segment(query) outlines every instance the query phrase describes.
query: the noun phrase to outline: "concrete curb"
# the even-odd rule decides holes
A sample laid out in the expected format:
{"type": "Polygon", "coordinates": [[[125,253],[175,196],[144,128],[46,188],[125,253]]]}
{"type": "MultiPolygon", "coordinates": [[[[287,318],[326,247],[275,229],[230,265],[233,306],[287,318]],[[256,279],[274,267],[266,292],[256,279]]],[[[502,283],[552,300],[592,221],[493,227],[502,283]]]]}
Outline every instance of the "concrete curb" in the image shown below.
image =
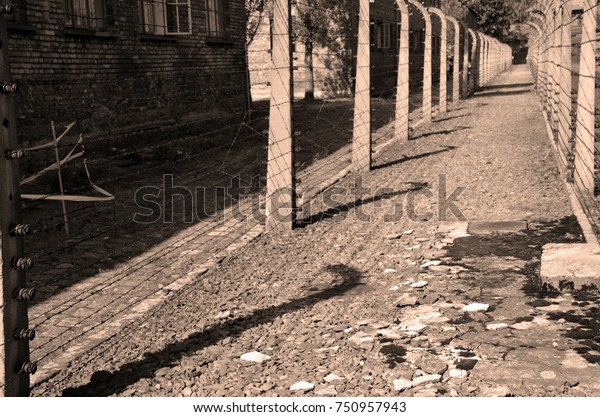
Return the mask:
{"type": "Polygon", "coordinates": [[[586,242],[585,244],[547,244],[542,249],[540,275],[543,289],[550,290],[582,290],[586,291],[600,289],[600,245],[598,239],[595,235],[591,224],[578,198],[573,185],[567,182],[567,176],[560,157],[547,116],[539,100],[538,101],[547,131],[547,137],[550,143],[560,174],[564,188],[569,198],[572,210],[582,229],[586,242]]]}

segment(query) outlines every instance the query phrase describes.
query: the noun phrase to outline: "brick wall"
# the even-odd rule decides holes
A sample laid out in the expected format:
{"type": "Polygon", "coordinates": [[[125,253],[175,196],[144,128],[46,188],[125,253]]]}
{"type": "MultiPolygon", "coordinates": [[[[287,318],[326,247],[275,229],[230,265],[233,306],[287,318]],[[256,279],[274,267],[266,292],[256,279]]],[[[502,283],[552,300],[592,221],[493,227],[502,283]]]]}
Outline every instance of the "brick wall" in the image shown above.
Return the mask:
{"type": "Polygon", "coordinates": [[[51,119],[60,124],[79,120],[84,131],[102,134],[109,124],[114,131],[159,123],[187,122],[234,115],[245,110],[246,99],[245,34],[245,17],[242,0],[228,0],[230,41],[226,43],[211,43],[207,37],[205,0],[192,0],[192,35],[172,36],[143,36],[139,0],[106,0],[107,13],[104,30],[74,32],[65,27],[63,0],[27,1],[25,21],[21,13],[16,24],[9,23],[9,43],[13,80],[20,88],[17,98],[18,131],[22,141],[32,141],[49,137],[51,119]]]}

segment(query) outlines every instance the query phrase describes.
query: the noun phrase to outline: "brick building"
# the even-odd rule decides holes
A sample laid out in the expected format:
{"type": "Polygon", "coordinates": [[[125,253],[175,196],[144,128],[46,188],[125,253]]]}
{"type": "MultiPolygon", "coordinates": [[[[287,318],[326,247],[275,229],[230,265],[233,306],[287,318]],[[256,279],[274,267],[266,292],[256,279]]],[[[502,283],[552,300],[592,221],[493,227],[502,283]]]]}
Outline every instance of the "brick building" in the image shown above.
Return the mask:
{"type": "Polygon", "coordinates": [[[245,111],[247,93],[245,51],[245,17],[244,0],[17,0],[17,13],[7,18],[12,76],[20,89],[16,97],[19,135],[22,140],[30,141],[48,137],[50,120],[67,123],[78,120],[85,131],[102,134],[109,124],[113,131],[138,129],[147,126],[191,122],[245,111]]]}

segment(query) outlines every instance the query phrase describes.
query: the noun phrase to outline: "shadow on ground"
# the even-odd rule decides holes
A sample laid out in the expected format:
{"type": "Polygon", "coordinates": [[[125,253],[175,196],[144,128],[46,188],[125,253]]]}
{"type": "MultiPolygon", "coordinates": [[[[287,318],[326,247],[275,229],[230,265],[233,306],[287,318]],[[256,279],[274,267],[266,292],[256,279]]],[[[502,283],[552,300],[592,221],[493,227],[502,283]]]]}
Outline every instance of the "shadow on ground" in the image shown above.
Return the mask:
{"type": "Polygon", "coordinates": [[[335,273],[340,279],[339,284],[319,292],[278,305],[260,309],[243,317],[234,318],[223,323],[210,326],[201,332],[194,333],[183,340],[172,343],[160,351],[156,352],[146,352],[143,359],[126,364],[115,372],[101,371],[95,373],[103,375],[100,379],[92,375],[91,381],[100,380],[99,382],[91,382],[82,386],[63,389],[63,396],[108,396],[121,393],[129,386],[144,378],[153,378],[157,370],[164,367],[175,367],[184,354],[197,352],[228,337],[237,337],[248,329],[270,322],[285,314],[307,308],[323,300],[341,296],[353,289],[361,285],[362,274],[355,269],[341,264],[324,267],[324,272],[335,273]]]}
{"type": "Polygon", "coordinates": [[[398,160],[392,161],[373,167],[373,170],[377,170],[386,168],[401,164],[409,161],[414,160],[420,159],[439,154],[451,151],[458,148],[455,146],[449,145],[441,149],[420,154],[411,156],[406,156],[398,160]]]}
{"type": "MultiPolygon", "coordinates": [[[[552,300],[560,297],[560,293],[549,291],[543,287],[539,274],[541,263],[542,246],[551,243],[584,243],[583,233],[575,216],[570,216],[556,221],[531,223],[527,231],[522,233],[501,234],[472,236],[457,239],[448,251],[448,255],[460,266],[464,258],[491,257],[515,258],[526,262],[525,267],[517,271],[509,271],[526,277],[527,281],[520,289],[532,299],[527,303],[533,307],[542,307],[557,303],[552,300]]],[[[551,311],[547,313],[548,319],[556,321],[562,320],[567,323],[563,336],[577,342],[578,346],[573,349],[591,364],[600,364],[600,310],[598,303],[600,296],[596,293],[580,291],[573,293],[573,309],[566,311],[551,311]]],[[[539,312],[534,312],[530,316],[519,318],[516,322],[532,321],[539,312]]],[[[494,273],[486,271],[486,276],[494,273]]]]}
{"type": "Polygon", "coordinates": [[[532,90],[530,89],[524,89],[520,90],[502,91],[497,91],[478,93],[477,92],[476,97],[482,97],[501,96],[505,96],[522,95],[527,94],[532,92],[532,90]]]}

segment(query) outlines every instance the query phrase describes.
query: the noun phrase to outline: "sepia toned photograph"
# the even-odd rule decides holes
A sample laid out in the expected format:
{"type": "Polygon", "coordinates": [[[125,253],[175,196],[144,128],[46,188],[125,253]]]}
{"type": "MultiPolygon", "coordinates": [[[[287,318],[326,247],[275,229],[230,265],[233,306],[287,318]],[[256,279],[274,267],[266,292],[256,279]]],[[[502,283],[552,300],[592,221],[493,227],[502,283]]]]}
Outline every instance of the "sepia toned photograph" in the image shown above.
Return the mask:
{"type": "Polygon", "coordinates": [[[255,413],[241,397],[250,397],[263,407],[274,397],[290,407],[258,409],[262,413],[399,414],[418,411],[412,397],[469,399],[495,397],[600,397],[600,24],[600,3],[591,0],[0,0],[0,229],[2,266],[0,312],[0,397],[190,397],[196,400],[192,413],[255,413]]]}

